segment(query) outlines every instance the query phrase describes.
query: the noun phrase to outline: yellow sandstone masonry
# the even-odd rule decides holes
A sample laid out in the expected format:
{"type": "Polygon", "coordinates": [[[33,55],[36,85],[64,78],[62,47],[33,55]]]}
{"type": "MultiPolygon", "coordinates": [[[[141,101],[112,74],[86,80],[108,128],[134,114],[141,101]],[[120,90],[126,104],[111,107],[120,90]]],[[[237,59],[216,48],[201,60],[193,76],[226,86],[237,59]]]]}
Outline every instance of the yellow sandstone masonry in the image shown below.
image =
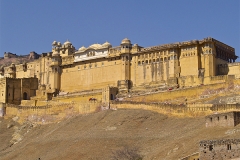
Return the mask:
{"type": "MultiPolygon", "coordinates": [[[[71,42],[67,41],[62,44],[56,41],[52,42],[52,48],[51,52],[41,54],[39,58],[29,63],[13,64],[6,66],[0,68],[0,102],[7,104],[12,104],[19,105],[23,107],[48,106],[50,105],[55,106],[62,103],[83,104],[100,103],[104,106],[108,106],[111,101],[119,97],[128,96],[132,101],[151,102],[163,102],[172,99],[176,99],[176,104],[182,103],[186,104],[197,100],[201,103],[201,96],[207,96],[207,90],[221,90],[221,88],[228,88],[235,87],[240,84],[239,80],[240,76],[240,63],[234,62],[237,58],[234,48],[219,41],[213,38],[209,37],[201,40],[195,40],[165,44],[149,47],[143,47],[137,44],[133,44],[128,38],[123,39],[119,46],[114,47],[108,42],[101,44],[93,44],[87,47],[82,46],[77,50],[71,42]]],[[[87,105],[81,105],[82,109],[77,108],[79,113],[84,113],[87,105]]],[[[14,107],[10,107],[7,112],[16,112],[14,107]]],[[[90,105],[91,111],[95,110],[90,105]]],[[[24,114],[29,114],[25,110],[24,114]]]]}

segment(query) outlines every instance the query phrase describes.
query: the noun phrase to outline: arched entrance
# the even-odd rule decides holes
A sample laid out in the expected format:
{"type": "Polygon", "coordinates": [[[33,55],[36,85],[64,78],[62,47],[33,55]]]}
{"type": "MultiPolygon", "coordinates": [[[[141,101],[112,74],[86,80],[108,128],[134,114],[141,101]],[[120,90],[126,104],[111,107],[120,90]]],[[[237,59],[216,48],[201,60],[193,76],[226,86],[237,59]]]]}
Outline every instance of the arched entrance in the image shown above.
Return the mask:
{"type": "Polygon", "coordinates": [[[25,91],[23,94],[23,100],[27,100],[27,93],[25,91]]]}

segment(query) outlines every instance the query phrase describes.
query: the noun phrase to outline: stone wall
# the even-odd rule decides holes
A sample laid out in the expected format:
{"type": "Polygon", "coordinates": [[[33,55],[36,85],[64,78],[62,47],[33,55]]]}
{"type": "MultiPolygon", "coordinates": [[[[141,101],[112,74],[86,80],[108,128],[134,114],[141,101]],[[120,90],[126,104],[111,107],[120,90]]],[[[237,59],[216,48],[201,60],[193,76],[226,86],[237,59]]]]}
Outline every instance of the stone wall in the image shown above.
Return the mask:
{"type": "Polygon", "coordinates": [[[101,103],[94,102],[84,103],[65,103],[61,102],[63,103],[50,104],[45,106],[20,106],[12,104],[6,104],[5,110],[6,112],[5,117],[18,117],[20,123],[25,121],[28,120],[33,122],[45,124],[46,123],[56,122],[61,120],[64,118],[66,118],[80,114],[86,114],[94,112],[100,110],[102,106],[101,103]]]}
{"type": "Polygon", "coordinates": [[[202,160],[209,159],[215,159],[220,160],[218,159],[226,160],[240,158],[240,139],[228,139],[224,140],[205,140],[200,142],[200,149],[199,154],[200,152],[200,157],[198,157],[202,160]]]}
{"type": "Polygon", "coordinates": [[[173,114],[189,116],[206,115],[212,113],[216,111],[222,111],[222,112],[226,111],[233,110],[233,107],[236,110],[240,110],[240,105],[238,104],[229,104],[217,105],[217,106],[210,104],[200,104],[186,105],[182,104],[182,105],[170,104],[162,103],[148,102],[144,102],[124,101],[111,101],[110,104],[110,108],[126,108],[141,109],[152,110],[160,113],[173,114]]]}
{"type": "Polygon", "coordinates": [[[211,110],[215,111],[230,110],[239,110],[240,108],[240,104],[236,103],[237,104],[215,104],[213,105],[211,110]]]}
{"type": "Polygon", "coordinates": [[[161,91],[151,92],[150,91],[140,95],[132,95],[131,98],[127,98],[127,100],[129,100],[141,102],[166,102],[171,101],[171,103],[180,104],[185,103],[185,99],[187,98],[187,103],[190,103],[198,101],[199,102],[206,101],[206,99],[209,99],[214,98],[217,96],[224,95],[224,94],[229,92],[230,91],[237,93],[239,93],[240,91],[240,79],[236,79],[234,80],[230,80],[225,83],[219,83],[206,85],[202,85],[198,86],[185,88],[161,91]]]}

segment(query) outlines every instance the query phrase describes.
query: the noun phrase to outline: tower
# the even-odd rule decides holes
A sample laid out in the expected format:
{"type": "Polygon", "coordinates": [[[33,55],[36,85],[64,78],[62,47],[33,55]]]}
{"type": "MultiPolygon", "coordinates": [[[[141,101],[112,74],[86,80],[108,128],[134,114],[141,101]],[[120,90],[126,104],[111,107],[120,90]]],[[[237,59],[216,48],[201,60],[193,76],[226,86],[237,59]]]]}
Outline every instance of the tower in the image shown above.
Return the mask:
{"type": "Polygon", "coordinates": [[[130,78],[131,80],[130,69],[131,54],[132,45],[130,40],[126,38],[124,39],[123,39],[120,45],[121,46],[121,50],[120,55],[122,60],[121,69],[121,80],[118,81],[118,87],[120,92],[127,92],[131,85],[131,83],[130,78]]]}
{"type": "Polygon", "coordinates": [[[50,67],[51,65],[51,71],[52,71],[50,75],[49,79],[51,86],[48,88],[52,90],[52,89],[55,90],[55,93],[59,92],[60,88],[61,68],[60,69],[61,62],[61,58],[60,54],[61,48],[62,47],[60,42],[58,42],[54,41],[52,44],[52,61],[50,67]]]}
{"type": "Polygon", "coordinates": [[[121,45],[121,50],[122,66],[122,80],[130,80],[130,67],[131,55],[130,55],[132,47],[131,41],[128,39],[126,38],[122,40],[121,45]]]}

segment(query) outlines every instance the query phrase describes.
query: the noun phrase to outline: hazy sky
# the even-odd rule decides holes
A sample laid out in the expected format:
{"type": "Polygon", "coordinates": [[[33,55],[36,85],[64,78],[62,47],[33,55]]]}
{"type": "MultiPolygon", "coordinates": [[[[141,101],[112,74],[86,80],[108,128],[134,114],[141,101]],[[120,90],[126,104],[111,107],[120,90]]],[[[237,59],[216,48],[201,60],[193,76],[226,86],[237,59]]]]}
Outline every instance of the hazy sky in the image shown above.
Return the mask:
{"type": "Polygon", "coordinates": [[[137,43],[141,46],[146,47],[163,44],[204,38],[207,37],[212,37],[235,48],[237,56],[240,56],[240,0],[142,0],[60,0],[0,0],[0,57],[5,52],[10,52],[23,55],[33,51],[39,53],[51,51],[51,45],[54,40],[64,42],[68,39],[77,49],[84,45],[86,47],[94,43],[103,43],[107,41],[114,46],[118,46],[123,38],[129,38],[133,44],[137,43]]]}

